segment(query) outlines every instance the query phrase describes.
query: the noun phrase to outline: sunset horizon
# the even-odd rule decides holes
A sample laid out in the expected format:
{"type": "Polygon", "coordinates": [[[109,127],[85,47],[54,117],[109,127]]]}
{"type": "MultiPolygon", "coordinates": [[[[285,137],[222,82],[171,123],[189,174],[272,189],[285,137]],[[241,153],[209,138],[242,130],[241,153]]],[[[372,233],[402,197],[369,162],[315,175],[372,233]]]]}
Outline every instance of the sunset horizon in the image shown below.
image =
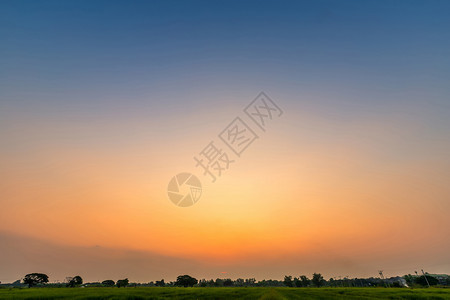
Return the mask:
{"type": "Polygon", "coordinates": [[[141,284],[162,279],[175,282],[180,275],[189,274],[197,279],[246,278],[282,280],[286,276],[321,274],[325,278],[377,278],[409,275],[450,274],[450,104],[450,18],[450,2],[442,1],[195,1],[6,1],[0,2],[0,166],[0,283],[12,283],[36,272],[48,275],[51,283],[62,282],[69,276],[80,275],[85,282],[126,279],[141,284]]]}

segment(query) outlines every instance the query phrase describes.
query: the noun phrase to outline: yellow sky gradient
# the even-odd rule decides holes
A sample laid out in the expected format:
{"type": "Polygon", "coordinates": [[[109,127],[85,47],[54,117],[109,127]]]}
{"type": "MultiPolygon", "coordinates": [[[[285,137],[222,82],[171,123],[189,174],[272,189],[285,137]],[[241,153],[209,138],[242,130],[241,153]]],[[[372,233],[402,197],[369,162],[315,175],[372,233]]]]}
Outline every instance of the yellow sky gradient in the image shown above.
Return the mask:
{"type": "Polygon", "coordinates": [[[442,200],[450,195],[449,187],[445,183],[446,170],[442,164],[442,153],[429,145],[424,145],[415,138],[417,133],[426,129],[408,119],[399,119],[395,113],[381,121],[372,119],[328,120],[301,111],[289,112],[273,122],[267,133],[259,132],[260,138],[213,184],[195,166],[193,158],[211,140],[218,141],[215,134],[227,125],[226,118],[232,119],[234,113],[230,109],[214,122],[208,123],[218,112],[187,117],[178,124],[173,120],[132,121],[121,127],[97,123],[80,125],[69,122],[58,127],[45,122],[37,128],[31,124],[22,124],[20,130],[29,138],[17,142],[23,145],[3,161],[2,176],[2,229],[7,232],[39,238],[66,245],[88,246],[97,245],[105,247],[150,251],[171,256],[197,259],[220,264],[259,259],[274,259],[280,262],[295,255],[314,256],[323,251],[331,255],[355,253],[394,255],[411,251],[421,253],[427,243],[449,247],[443,236],[442,228],[448,228],[448,202],[442,200]],[[168,199],[166,193],[167,184],[173,175],[185,171],[197,173],[204,187],[202,197],[196,205],[186,208],[175,207],[168,199]],[[204,118],[210,126],[205,127],[203,122],[182,123],[204,118]],[[79,137],[65,142],[64,136],[79,137]],[[172,126],[172,132],[161,130],[172,126]],[[89,132],[91,136],[83,137],[83,132],[89,132]],[[21,152],[28,144],[31,148],[21,152]],[[425,148],[427,156],[420,153],[425,148]]]}

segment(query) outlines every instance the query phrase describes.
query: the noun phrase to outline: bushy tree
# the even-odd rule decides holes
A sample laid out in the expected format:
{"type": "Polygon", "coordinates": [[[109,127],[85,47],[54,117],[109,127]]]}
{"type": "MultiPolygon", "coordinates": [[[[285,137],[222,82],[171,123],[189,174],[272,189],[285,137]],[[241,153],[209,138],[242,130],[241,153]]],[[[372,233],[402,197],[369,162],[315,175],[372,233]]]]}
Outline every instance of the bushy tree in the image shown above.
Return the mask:
{"type": "Polygon", "coordinates": [[[312,280],[313,285],[317,287],[321,287],[324,283],[324,279],[322,275],[319,273],[314,273],[311,282],[312,280]]]}
{"type": "Polygon", "coordinates": [[[284,285],[288,287],[292,287],[293,285],[293,283],[292,276],[285,276],[284,279],[283,284],[284,282],[284,285]]]}
{"type": "Polygon", "coordinates": [[[309,286],[310,282],[310,279],[306,276],[305,275],[301,275],[300,278],[301,283],[302,287],[305,287],[309,286]]]}
{"type": "Polygon", "coordinates": [[[164,279],[159,280],[161,281],[156,281],[155,285],[160,287],[164,287],[166,285],[164,279]]]}
{"type": "Polygon", "coordinates": [[[403,277],[408,285],[412,285],[414,282],[414,276],[413,276],[410,274],[406,275],[403,276],[403,277]]]}
{"type": "Polygon", "coordinates": [[[114,286],[115,284],[116,283],[112,280],[104,280],[102,283],[102,285],[107,286],[114,286]]]}
{"type": "Polygon", "coordinates": [[[82,278],[80,276],[76,276],[71,278],[70,279],[67,284],[68,287],[74,287],[82,284],[83,282],[82,278]]]}
{"type": "Polygon", "coordinates": [[[119,280],[118,280],[116,284],[118,288],[123,287],[124,287],[128,286],[129,282],[128,278],[125,279],[119,280]]]}
{"type": "Polygon", "coordinates": [[[245,279],[245,286],[255,286],[256,284],[256,279],[254,278],[247,278],[249,279],[245,279]]]}
{"type": "Polygon", "coordinates": [[[31,273],[24,276],[23,283],[28,285],[30,288],[35,285],[40,284],[44,284],[49,282],[48,277],[48,275],[40,273],[31,273]]]}
{"type": "Polygon", "coordinates": [[[198,281],[197,279],[192,277],[188,275],[181,275],[179,276],[178,276],[176,281],[175,284],[176,285],[178,286],[189,287],[187,286],[191,287],[196,284],[198,283],[198,281]]]}
{"type": "Polygon", "coordinates": [[[245,279],[239,278],[235,280],[235,286],[241,287],[244,286],[245,281],[243,280],[245,279]]]}
{"type": "Polygon", "coordinates": [[[415,277],[415,282],[418,284],[425,286],[427,286],[427,279],[430,286],[435,285],[436,285],[440,282],[435,277],[428,275],[426,275],[426,279],[423,275],[416,278],[415,277]]]}
{"type": "Polygon", "coordinates": [[[280,286],[285,286],[283,281],[279,280],[274,280],[268,279],[270,280],[264,280],[260,281],[255,285],[258,286],[263,286],[261,287],[270,286],[275,287],[275,286],[279,287],[280,286]]]}
{"type": "Polygon", "coordinates": [[[232,280],[228,278],[227,280],[226,278],[223,282],[223,286],[228,287],[229,287],[233,286],[233,282],[232,280]]]}
{"type": "Polygon", "coordinates": [[[218,278],[217,277],[214,283],[214,286],[217,287],[222,287],[224,284],[223,285],[224,281],[222,279],[218,278]]]}

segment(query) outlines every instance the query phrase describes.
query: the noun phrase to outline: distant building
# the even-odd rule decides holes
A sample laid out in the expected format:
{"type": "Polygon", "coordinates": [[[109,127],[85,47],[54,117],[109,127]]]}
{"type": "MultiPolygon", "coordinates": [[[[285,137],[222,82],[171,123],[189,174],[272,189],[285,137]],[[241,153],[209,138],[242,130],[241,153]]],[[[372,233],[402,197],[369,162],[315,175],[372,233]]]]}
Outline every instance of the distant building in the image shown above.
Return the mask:
{"type": "Polygon", "coordinates": [[[408,287],[408,285],[406,281],[403,277],[397,276],[396,277],[392,277],[386,280],[387,283],[392,286],[397,284],[401,287],[408,287]]]}

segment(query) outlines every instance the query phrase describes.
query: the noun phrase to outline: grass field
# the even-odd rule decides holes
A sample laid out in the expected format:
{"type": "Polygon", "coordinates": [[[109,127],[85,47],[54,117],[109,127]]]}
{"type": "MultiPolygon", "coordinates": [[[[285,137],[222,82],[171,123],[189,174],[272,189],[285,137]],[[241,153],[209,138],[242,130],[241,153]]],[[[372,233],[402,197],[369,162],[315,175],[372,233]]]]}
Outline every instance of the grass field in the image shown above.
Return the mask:
{"type": "Polygon", "coordinates": [[[264,287],[244,288],[201,288],[197,287],[193,288],[160,287],[114,288],[103,288],[92,287],[88,288],[44,288],[22,289],[0,289],[0,299],[450,299],[450,289],[416,289],[394,288],[279,288],[264,287]]]}

